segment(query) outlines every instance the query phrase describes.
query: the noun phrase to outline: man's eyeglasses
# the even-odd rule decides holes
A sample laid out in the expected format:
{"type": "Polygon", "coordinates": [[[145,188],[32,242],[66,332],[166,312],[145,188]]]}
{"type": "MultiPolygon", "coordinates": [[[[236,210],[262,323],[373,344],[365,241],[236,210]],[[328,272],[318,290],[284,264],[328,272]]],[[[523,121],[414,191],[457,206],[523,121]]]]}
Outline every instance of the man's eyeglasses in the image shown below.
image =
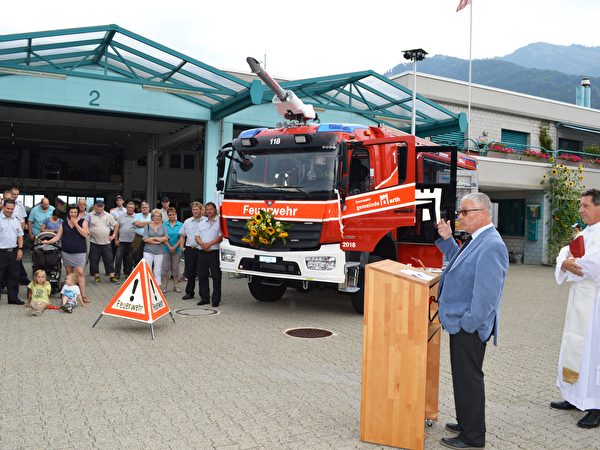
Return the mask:
{"type": "Polygon", "coordinates": [[[456,215],[458,216],[462,215],[465,216],[467,215],[469,211],[481,211],[484,209],[480,208],[478,209],[470,209],[458,210],[456,211],[456,215]]]}

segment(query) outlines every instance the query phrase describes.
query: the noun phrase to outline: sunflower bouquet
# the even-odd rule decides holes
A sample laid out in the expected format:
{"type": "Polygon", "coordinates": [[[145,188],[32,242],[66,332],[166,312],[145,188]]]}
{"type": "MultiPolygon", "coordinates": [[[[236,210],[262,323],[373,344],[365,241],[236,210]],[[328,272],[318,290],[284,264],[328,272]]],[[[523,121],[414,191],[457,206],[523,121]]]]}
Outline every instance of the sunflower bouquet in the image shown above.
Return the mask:
{"type": "Polygon", "coordinates": [[[246,223],[245,228],[248,232],[242,241],[249,243],[251,247],[256,247],[263,245],[270,247],[277,241],[281,240],[285,246],[288,235],[287,230],[293,226],[293,224],[276,220],[271,212],[261,209],[258,213],[251,217],[246,223]]]}

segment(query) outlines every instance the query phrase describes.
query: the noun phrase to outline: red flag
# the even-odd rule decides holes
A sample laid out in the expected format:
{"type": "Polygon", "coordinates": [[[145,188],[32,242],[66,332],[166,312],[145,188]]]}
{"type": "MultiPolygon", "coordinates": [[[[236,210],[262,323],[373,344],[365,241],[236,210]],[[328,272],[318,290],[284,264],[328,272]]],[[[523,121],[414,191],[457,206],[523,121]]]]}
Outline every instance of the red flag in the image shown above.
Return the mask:
{"type": "Polygon", "coordinates": [[[463,9],[468,5],[471,4],[471,0],[460,0],[460,2],[456,11],[457,12],[458,12],[463,9]]]}

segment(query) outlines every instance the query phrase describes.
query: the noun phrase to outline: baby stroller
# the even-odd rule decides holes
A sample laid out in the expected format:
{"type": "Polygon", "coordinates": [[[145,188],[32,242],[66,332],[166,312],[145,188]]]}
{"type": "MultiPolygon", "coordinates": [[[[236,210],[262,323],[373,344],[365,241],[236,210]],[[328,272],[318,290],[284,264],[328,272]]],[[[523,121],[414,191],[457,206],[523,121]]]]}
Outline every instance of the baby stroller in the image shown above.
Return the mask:
{"type": "Polygon", "coordinates": [[[51,232],[42,232],[35,238],[35,242],[31,249],[31,257],[33,274],[32,279],[33,279],[36,271],[40,269],[44,270],[51,285],[51,294],[56,294],[62,289],[61,276],[62,269],[61,250],[60,242],[49,244],[44,244],[40,241],[46,240],[50,240],[56,235],[51,232]]]}

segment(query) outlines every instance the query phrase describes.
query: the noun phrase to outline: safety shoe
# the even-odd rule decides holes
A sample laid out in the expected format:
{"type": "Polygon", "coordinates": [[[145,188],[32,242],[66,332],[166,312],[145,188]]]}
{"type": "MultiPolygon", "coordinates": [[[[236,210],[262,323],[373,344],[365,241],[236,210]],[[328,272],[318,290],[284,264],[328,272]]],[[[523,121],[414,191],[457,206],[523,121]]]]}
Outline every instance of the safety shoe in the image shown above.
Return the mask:
{"type": "Polygon", "coordinates": [[[110,277],[110,283],[113,284],[120,284],[120,282],[116,277],[112,277],[111,279],[110,277]]]}
{"type": "Polygon", "coordinates": [[[101,281],[100,277],[95,277],[93,284],[95,285],[99,285],[101,281]]]}

